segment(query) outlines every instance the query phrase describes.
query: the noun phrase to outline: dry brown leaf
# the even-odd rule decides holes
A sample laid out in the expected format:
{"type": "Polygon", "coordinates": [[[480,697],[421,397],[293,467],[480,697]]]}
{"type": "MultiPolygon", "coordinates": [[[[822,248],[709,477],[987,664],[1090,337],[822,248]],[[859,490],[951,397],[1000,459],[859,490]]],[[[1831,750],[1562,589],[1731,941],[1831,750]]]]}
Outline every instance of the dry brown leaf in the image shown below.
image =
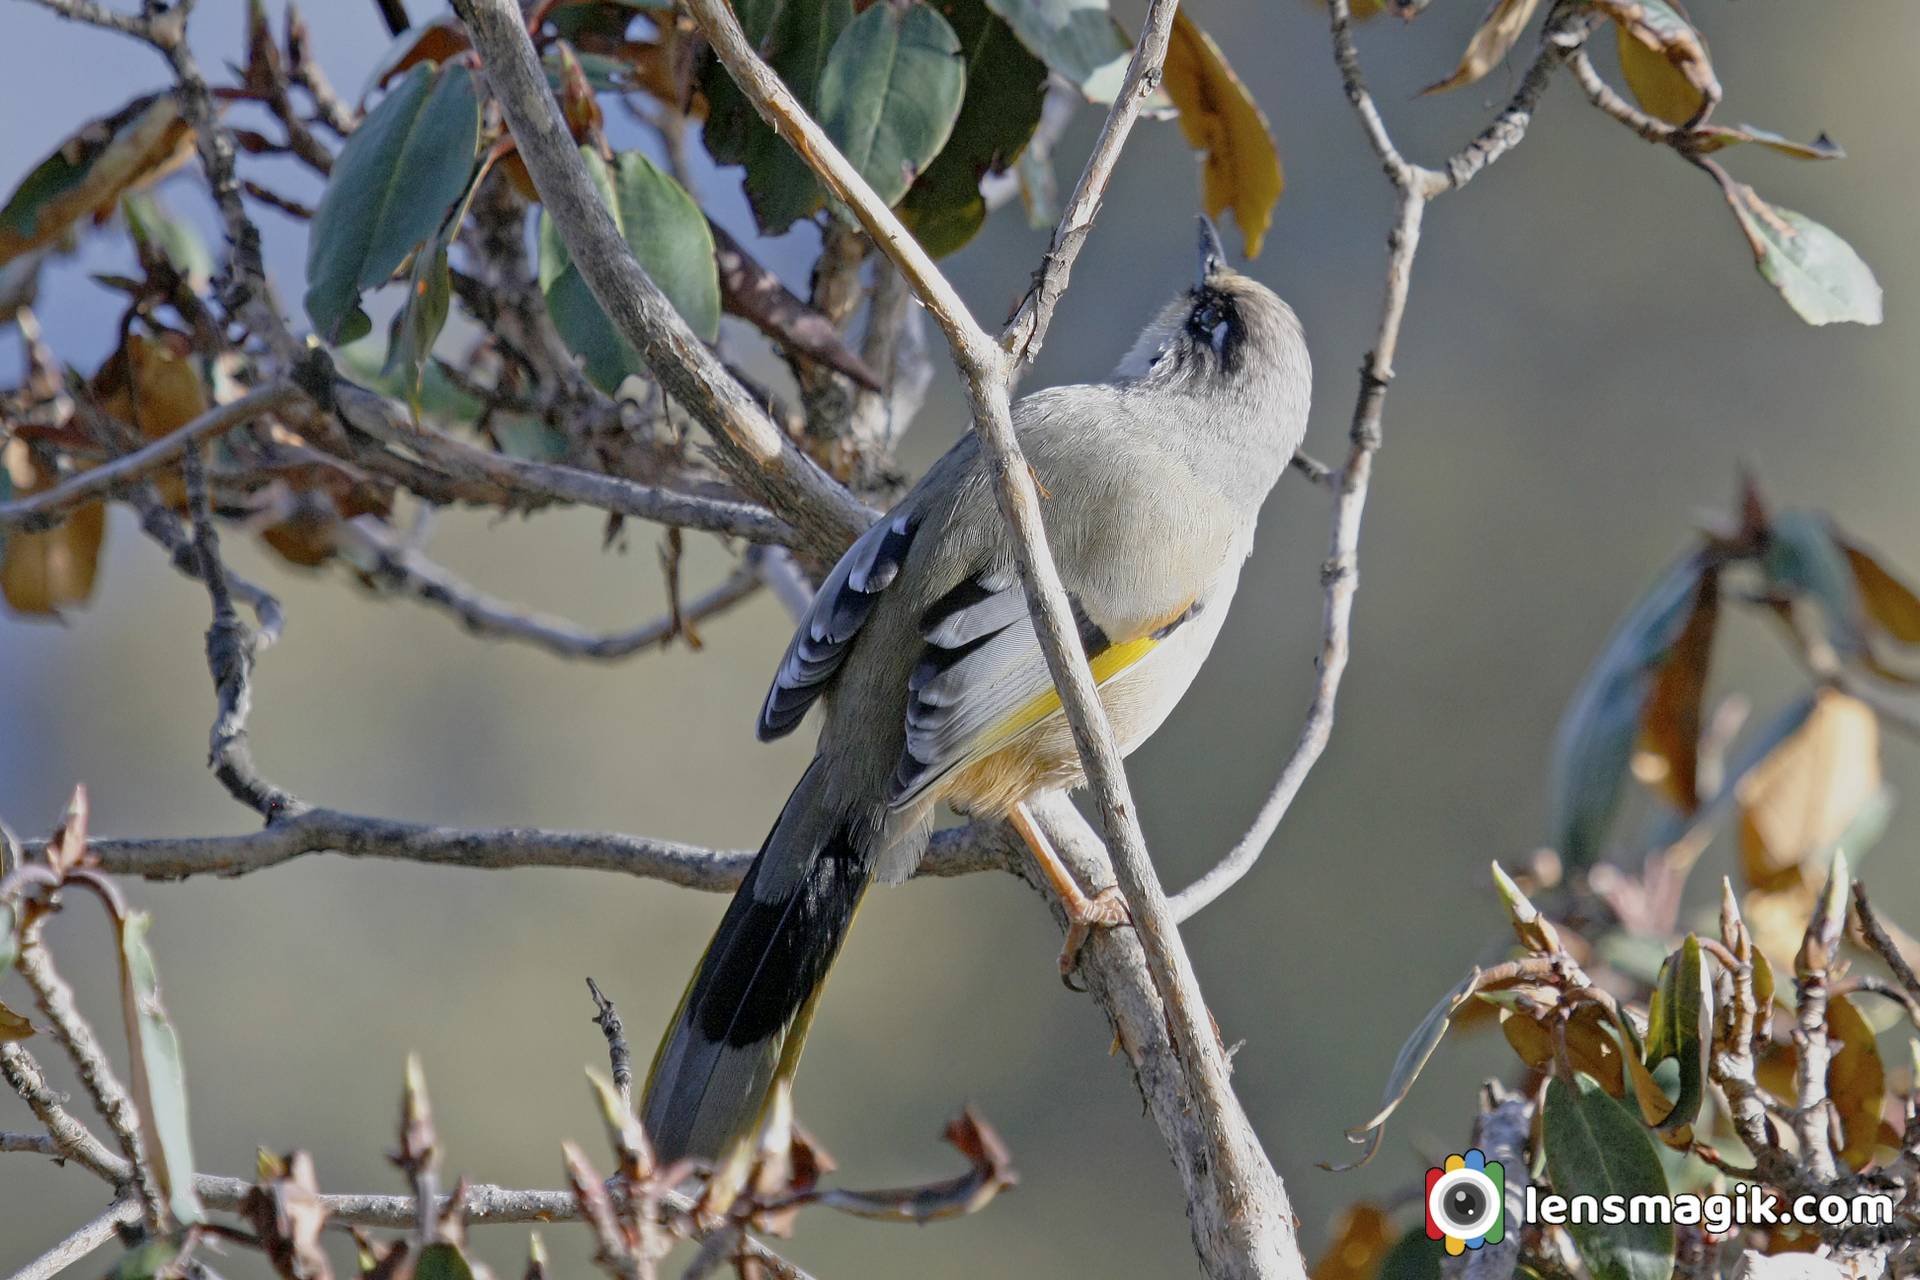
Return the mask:
{"type": "Polygon", "coordinates": [[[1285,182],[1273,134],[1263,113],[1211,38],[1182,12],[1176,12],[1161,84],[1179,110],[1180,128],[1191,146],[1204,154],[1202,204],[1211,217],[1231,207],[1249,258],[1257,257],[1285,182]]]}
{"type": "Polygon", "coordinates": [[[1872,621],[1895,639],[1909,644],[1920,643],[1920,597],[1891,573],[1868,551],[1856,544],[1840,539],[1840,545],[1852,570],[1864,610],[1872,621]]]}
{"type": "Polygon", "coordinates": [[[1743,777],[1737,786],[1742,861],[1747,884],[1758,890],[1814,889],[1825,880],[1826,865],[1812,866],[1842,838],[1865,807],[1878,800],[1882,790],[1878,722],[1870,706],[1835,690],[1822,690],[1804,724],[1743,777]]]}
{"type": "Polygon", "coordinates": [[[35,1030],[30,1021],[0,1001],[0,1042],[24,1040],[34,1035],[35,1030]]]}
{"type": "Polygon", "coordinates": [[[1510,52],[1538,6],[1538,0],[1494,0],[1463,54],[1458,66],[1451,76],[1424,89],[1423,94],[1441,92],[1473,83],[1482,78],[1510,52]]]}
{"type": "Polygon", "coordinates": [[[170,332],[154,337],[136,333],[129,334],[125,346],[100,367],[91,385],[103,411],[136,428],[149,441],[169,434],[208,411],[208,398],[185,336],[170,332]]]}
{"type": "Polygon", "coordinates": [[[446,15],[411,30],[412,42],[388,55],[394,61],[378,70],[374,87],[383,88],[392,80],[423,62],[443,63],[470,48],[470,43],[461,22],[451,15],[446,15]]]}
{"type": "Polygon", "coordinates": [[[1657,782],[1681,812],[1691,814],[1698,808],[1697,772],[1703,701],[1718,611],[1718,572],[1710,568],[1702,573],[1691,614],[1660,670],[1641,717],[1641,743],[1664,763],[1657,782]]]}
{"type": "MultiPolygon", "coordinates": [[[[58,526],[39,532],[13,531],[6,539],[0,561],[0,595],[10,608],[21,614],[58,617],[64,608],[85,603],[92,593],[106,522],[105,505],[96,501],[79,506],[58,526]]],[[[16,495],[24,497],[51,487],[58,477],[38,471],[24,442],[16,439],[0,450],[0,464],[6,465],[16,495]]]]}
{"type": "Polygon", "coordinates": [[[1327,1248],[1311,1269],[1310,1280],[1374,1280],[1382,1261],[1398,1240],[1384,1209],[1369,1203],[1360,1203],[1347,1208],[1336,1222],[1327,1248]]]}
{"type": "Polygon", "coordinates": [[[319,1192],[311,1156],[306,1151],[295,1151],[283,1159],[261,1152],[261,1182],[249,1190],[240,1210],[251,1222],[276,1273],[287,1280],[331,1280],[331,1268],[322,1243],[322,1233],[328,1214],[319,1192]]]}
{"type": "Polygon", "coordinates": [[[84,216],[102,220],[113,212],[123,194],[147,186],[186,162],[193,152],[192,132],[171,93],[139,98],[111,116],[87,123],[27,176],[0,210],[0,265],[57,238],[84,216]]]}

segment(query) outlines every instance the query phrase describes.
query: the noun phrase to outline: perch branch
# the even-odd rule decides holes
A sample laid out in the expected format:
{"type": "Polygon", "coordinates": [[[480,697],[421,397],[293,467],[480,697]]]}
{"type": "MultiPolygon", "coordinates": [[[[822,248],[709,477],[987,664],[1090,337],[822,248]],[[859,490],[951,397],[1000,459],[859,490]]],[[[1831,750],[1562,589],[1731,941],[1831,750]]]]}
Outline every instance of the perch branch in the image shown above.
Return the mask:
{"type": "MultiPolygon", "coordinates": [[[[1228,1063],[1165,897],[1149,860],[1112,729],[1107,720],[1045,538],[1037,492],[1011,423],[1010,390],[1017,363],[976,322],[934,263],[753,49],[724,0],[689,0],[688,7],[722,63],[764,120],[789,142],[906,278],[946,335],[966,386],[976,430],[991,461],[996,498],[1011,533],[1029,608],[1101,816],[1114,868],[1164,1012],[1191,1110],[1212,1147],[1201,1178],[1188,1186],[1196,1246],[1210,1271],[1221,1275],[1264,1269],[1291,1276],[1304,1273],[1286,1193],[1230,1088],[1228,1063]]],[[[1054,242],[1064,250],[1051,265],[1058,293],[1142,96],[1159,80],[1177,0],[1154,0],[1108,127],[1054,242]]],[[[1031,323],[1009,326],[1009,346],[1032,344],[1045,327],[1038,302],[1031,323]]]]}

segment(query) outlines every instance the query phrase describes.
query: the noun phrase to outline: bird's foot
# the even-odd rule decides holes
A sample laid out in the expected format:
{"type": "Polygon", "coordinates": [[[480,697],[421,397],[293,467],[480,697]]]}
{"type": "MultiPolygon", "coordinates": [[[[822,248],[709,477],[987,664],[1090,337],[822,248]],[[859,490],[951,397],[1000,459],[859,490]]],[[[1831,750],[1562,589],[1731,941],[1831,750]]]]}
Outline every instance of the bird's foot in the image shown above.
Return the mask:
{"type": "Polygon", "coordinates": [[[1111,885],[1090,897],[1078,893],[1063,903],[1068,917],[1068,931],[1058,962],[1061,979],[1070,990],[1084,991],[1072,981],[1082,950],[1095,928],[1112,928],[1131,924],[1130,912],[1118,888],[1111,885]]]}

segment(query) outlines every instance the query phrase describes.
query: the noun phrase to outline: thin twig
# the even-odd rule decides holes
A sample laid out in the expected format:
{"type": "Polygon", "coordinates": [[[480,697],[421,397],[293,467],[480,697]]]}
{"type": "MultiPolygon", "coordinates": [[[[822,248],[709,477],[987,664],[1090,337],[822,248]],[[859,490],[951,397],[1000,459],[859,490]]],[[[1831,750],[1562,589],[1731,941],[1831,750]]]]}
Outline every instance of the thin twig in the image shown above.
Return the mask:
{"type": "Polygon", "coordinates": [[[676,526],[763,541],[790,543],[800,541],[800,531],[763,508],[737,500],[693,494],[572,467],[521,459],[471,445],[413,420],[403,407],[345,379],[333,379],[327,393],[345,424],[378,440],[411,448],[456,478],[475,479],[505,487],[508,492],[568,502],[676,526]]]}
{"type": "Polygon", "coordinates": [[[112,1150],[66,1109],[63,1097],[51,1088],[33,1055],[18,1043],[0,1042],[0,1075],[29,1108],[47,1131],[52,1158],[71,1161],[106,1181],[119,1185],[131,1179],[132,1165],[112,1150]]]}
{"type": "Polygon", "coordinates": [[[1220,897],[1254,867],[1331,739],[1340,684],[1351,652],[1352,609],[1358,585],[1359,537],[1375,455],[1381,443],[1383,414],[1427,202],[1460,188],[1519,144],[1552,74],[1588,32],[1582,16],[1567,8],[1550,17],[1539,51],[1513,97],[1491,125],[1437,171],[1409,162],[1397,149],[1365,81],[1352,36],[1351,0],[1328,0],[1335,59],[1348,98],[1381,165],[1397,193],[1396,219],[1389,234],[1385,297],[1373,344],[1362,365],[1345,464],[1328,479],[1336,493],[1328,556],[1322,567],[1324,598],[1322,635],[1314,692],[1300,734],[1247,832],[1216,865],[1172,899],[1176,919],[1184,921],[1220,897]]]}
{"type": "Polygon", "coordinates": [[[1878,917],[1868,897],[1863,883],[1856,880],[1852,886],[1855,912],[1864,934],[1912,1002],[1920,1006],[1920,978],[1878,917]]]}
{"type": "Polygon", "coordinates": [[[256,634],[237,615],[219,551],[218,538],[209,506],[204,471],[197,449],[184,454],[184,472],[198,565],[211,602],[212,620],[205,638],[206,658],[216,691],[216,715],[210,732],[209,765],[232,797],[261,815],[270,824],[303,812],[311,806],[264,778],[252,760],[246,725],[251,708],[251,674],[257,646],[256,634]]]}
{"type": "Polygon", "coordinates": [[[618,1092],[623,1109],[630,1114],[633,1108],[632,1090],[633,1084],[632,1054],[613,1001],[604,994],[593,978],[588,976],[586,982],[597,1011],[593,1020],[600,1028],[607,1042],[613,1082],[618,1092]]]}
{"type": "Polygon", "coordinates": [[[1121,85],[1075,187],[1064,208],[1035,281],[1002,335],[1002,344],[1019,365],[1031,364],[1038,354],[1058,300],[1065,292],[1073,265],[1083,247],[1125,142],[1143,107],[1158,88],[1178,0],[1151,0],[1141,31],[1121,85]]]}
{"type": "Polygon", "coordinates": [[[276,379],[231,402],[212,409],[151,444],[72,477],[52,487],[8,503],[0,503],[0,528],[15,527],[28,531],[51,527],[82,503],[105,496],[162,468],[203,440],[214,438],[297,401],[301,393],[289,382],[276,379]]]}
{"type": "Polygon", "coordinates": [[[467,631],[478,636],[524,642],[562,657],[608,661],[617,660],[669,643],[687,623],[695,624],[720,613],[754,594],[763,585],[753,567],[743,564],[716,587],[682,604],[678,617],[658,617],[637,628],[611,633],[589,632],[564,619],[526,610],[477,590],[425,556],[361,519],[341,526],[340,539],[363,550],[371,561],[361,566],[369,581],[382,590],[410,595],[457,618],[467,631]]]}
{"type": "Polygon", "coordinates": [[[49,1020],[51,1036],[64,1047],[91,1100],[118,1142],[150,1229],[159,1230],[168,1220],[165,1204],[144,1153],[140,1117],[131,1097],[121,1083],[88,1021],[80,1014],[71,988],[58,973],[40,936],[41,920],[28,927],[15,964],[34,995],[40,1011],[49,1020]]]}

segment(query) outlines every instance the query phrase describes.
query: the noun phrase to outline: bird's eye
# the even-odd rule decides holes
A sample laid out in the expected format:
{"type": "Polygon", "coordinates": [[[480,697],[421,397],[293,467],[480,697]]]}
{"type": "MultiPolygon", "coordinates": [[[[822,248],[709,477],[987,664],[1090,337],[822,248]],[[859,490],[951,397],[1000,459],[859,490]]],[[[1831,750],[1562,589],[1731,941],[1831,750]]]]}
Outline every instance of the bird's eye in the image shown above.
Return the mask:
{"type": "Polygon", "coordinates": [[[1212,327],[1210,334],[1211,345],[1216,355],[1222,355],[1231,326],[1228,321],[1223,319],[1216,322],[1212,327]]]}

